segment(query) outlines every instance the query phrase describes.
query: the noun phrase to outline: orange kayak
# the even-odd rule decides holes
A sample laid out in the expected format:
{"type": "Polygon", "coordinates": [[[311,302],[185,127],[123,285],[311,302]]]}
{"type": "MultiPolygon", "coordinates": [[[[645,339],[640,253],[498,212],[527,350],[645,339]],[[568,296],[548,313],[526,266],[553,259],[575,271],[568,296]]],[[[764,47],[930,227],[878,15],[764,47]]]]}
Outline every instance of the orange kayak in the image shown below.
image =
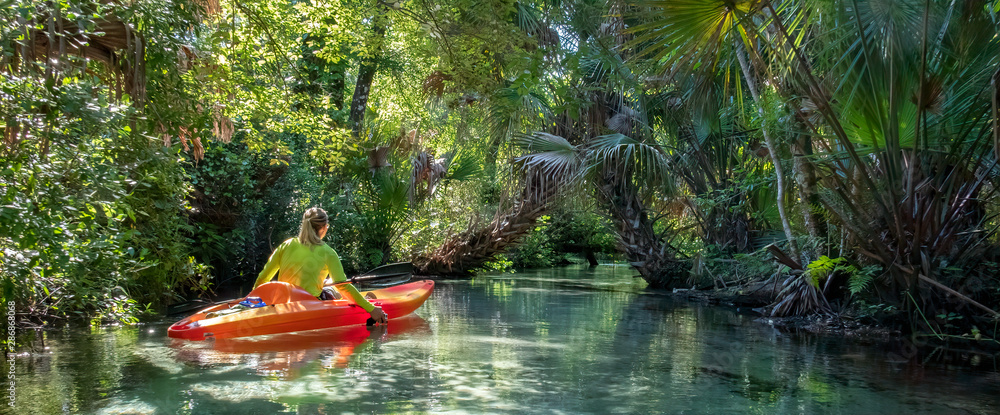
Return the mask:
{"type": "MultiPolygon", "coordinates": [[[[365,310],[345,299],[322,301],[302,289],[287,283],[274,281],[266,283],[253,290],[247,297],[258,297],[266,304],[262,307],[242,310],[232,309],[240,300],[208,307],[171,325],[168,331],[168,337],[193,340],[232,338],[292,332],[364,324],[370,316],[365,310]]],[[[390,319],[406,316],[421,306],[433,291],[434,281],[423,280],[367,292],[363,292],[372,304],[380,306],[390,319]]]]}

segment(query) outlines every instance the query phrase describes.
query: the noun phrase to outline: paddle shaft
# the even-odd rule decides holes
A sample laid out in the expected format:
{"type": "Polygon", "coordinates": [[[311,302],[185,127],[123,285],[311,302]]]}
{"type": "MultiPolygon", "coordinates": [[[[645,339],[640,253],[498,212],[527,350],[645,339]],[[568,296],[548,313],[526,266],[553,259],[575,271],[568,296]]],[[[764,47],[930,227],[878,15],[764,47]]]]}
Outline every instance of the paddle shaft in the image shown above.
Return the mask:
{"type": "Polygon", "coordinates": [[[333,283],[332,285],[341,285],[351,283],[374,281],[385,279],[398,278],[402,276],[412,274],[412,263],[397,263],[389,264],[377,267],[363,274],[348,278],[346,281],[333,283]]]}
{"type": "Polygon", "coordinates": [[[341,282],[336,282],[331,285],[341,285],[355,283],[373,281],[392,278],[397,278],[402,275],[383,275],[381,276],[365,276],[353,277],[345,281],[341,282]]]}

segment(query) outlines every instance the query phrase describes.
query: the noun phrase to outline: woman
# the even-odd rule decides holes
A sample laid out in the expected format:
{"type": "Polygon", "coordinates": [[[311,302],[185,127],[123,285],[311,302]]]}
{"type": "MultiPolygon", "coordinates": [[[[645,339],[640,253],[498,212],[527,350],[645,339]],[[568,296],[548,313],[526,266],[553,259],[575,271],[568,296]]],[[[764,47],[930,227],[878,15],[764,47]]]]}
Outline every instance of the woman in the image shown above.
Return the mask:
{"type": "MultiPolygon", "coordinates": [[[[309,209],[304,213],[298,238],[291,238],[282,243],[273,253],[256,280],[254,288],[270,280],[277,270],[278,280],[295,285],[322,299],[328,299],[329,292],[324,292],[323,283],[327,275],[331,275],[335,283],[346,281],[346,276],[337,252],[321,241],[329,229],[328,215],[323,209],[314,207],[309,209]]],[[[351,284],[337,284],[336,287],[356,304],[368,312],[376,323],[387,323],[388,317],[381,308],[373,305],[351,284]]]]}

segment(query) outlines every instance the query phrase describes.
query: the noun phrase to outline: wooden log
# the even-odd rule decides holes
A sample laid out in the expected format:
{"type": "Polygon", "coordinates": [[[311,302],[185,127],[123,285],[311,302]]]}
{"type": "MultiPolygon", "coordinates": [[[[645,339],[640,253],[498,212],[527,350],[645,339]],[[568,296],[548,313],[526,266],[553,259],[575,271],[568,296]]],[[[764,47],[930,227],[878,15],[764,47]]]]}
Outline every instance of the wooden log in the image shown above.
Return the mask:
{"type": "Polygon", "coordinates": [[[772,254],[778,262],[790,267],[791,268],[796,270],[800,270],[805,269],[797,261],[790,257],[774,244],[769,244],[766,248],[768,252],[772,254]]]}

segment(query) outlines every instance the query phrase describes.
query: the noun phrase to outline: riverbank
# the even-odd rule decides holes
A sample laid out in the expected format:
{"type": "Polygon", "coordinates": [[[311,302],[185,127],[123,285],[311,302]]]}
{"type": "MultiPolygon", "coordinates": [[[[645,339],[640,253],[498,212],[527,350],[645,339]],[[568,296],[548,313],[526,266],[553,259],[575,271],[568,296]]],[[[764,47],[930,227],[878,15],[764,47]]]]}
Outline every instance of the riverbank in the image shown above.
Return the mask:
{"type": "Polygon", "coordinates": [[[863,344],[882,345],[894,359],[912,360],[933,358],[950,363],[958,363],[972,367],[984,364],[1000,367],[1000,341],[975,336],[935,335],[931,333],[914,333],[906,324],[900,313],[864,313],[859,306],[850,304],[838,313],[816,314],[780,317],[770,315],[770,307],[776,302],[778,287],[774,282],[756,282],[705,289],[677,289],[665,293],[671,297],[680,300],[732,309],[739,314],[752,316],[758,324],[772,327],[782,333],[804,333],[837,337],[863,344]]]}

